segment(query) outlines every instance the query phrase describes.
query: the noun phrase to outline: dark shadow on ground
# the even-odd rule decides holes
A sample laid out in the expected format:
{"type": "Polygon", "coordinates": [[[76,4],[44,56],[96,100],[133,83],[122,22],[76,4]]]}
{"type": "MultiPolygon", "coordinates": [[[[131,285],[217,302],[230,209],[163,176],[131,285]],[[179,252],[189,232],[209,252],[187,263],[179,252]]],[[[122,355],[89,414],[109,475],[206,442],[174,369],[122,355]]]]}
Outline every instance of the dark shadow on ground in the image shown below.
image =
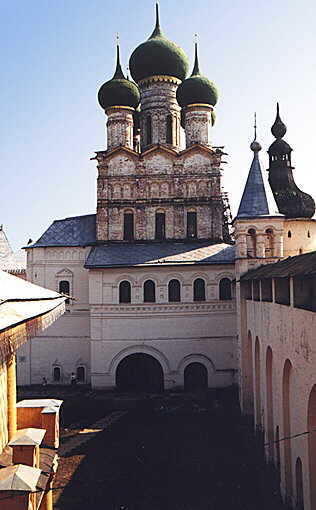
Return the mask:
{"type": "Polygon", "coordinates": [[[55,510],[78,510],[84,508],[99,508],[110,510],[276,510],[283,509],[274,471],[264,463],[262,443],[253,437],[248,421],[240,415],[235,394],[227,390],[220,392],[209,392],[206,398],[189,399],[181,397],[168,398],[165,404],[161,398],[145,399],[141,407],[132,410],[110,430],[103,432],[71,453],[68,458],[61,459],[56,485],[67,480],[67,475],[75,472],[55,504],[55,510]]]}

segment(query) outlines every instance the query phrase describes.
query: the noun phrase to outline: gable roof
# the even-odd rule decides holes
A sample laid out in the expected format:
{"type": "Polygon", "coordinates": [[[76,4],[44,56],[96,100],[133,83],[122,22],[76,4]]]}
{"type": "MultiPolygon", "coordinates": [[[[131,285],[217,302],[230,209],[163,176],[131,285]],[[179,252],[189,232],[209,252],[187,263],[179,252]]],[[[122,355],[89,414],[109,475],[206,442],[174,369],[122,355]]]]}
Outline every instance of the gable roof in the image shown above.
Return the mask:
{"type": "Polygon", "coordinates": [[[65,247],[70,246],[85,246],[93,244],[96,242],[96,214],[91,214],[89,215],[79,216],[67,218],[60,220],[55,220],[52,224],[35,243],[24,248],[49,247],[56,247],[61,246],[65,247]]]}
{"type": "Polygon", "coordinates": [[[17,252],[13,252],[13,251],[6,235],[3,228],[3,225],[0,225],[0,269],[5,271],[17,273],[21,273],[25,272],[26,266],[26,253],[22,250],[18,250],[17,252]]]}
{"type": "Polygon", "coordinates": [[[91,250],[86,260],[85,267],[91,269],[96,268],[119,267],[177,265],[200,264],[233,264],[235,256],[235,247],[224,243],[211,243],[210,241],[198,242],[200,241],[192,242],[185,241],[183,242],[139,243],[110,243],[94,246],[91,250]]]}

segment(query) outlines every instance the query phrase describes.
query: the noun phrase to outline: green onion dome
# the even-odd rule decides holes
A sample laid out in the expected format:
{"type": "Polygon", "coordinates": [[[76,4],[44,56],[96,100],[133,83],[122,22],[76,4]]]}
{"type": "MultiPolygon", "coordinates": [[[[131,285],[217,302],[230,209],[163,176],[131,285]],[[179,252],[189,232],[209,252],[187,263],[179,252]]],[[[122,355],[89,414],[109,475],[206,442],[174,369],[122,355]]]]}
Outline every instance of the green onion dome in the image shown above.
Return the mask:
{"type": "Polygon", "coordinates": [[[98,100],[101,107],[105,110],[112,106],[124,106],[131,107],[136,109],[140,101],[140,93],[137,85],[133,82],[125,78],[121,68],[119,49],[119,45],[117,45],[117,60],[116,69],[112,79],[104,83],[101,87],[98,93],[98,100]]]}
{"type": "Polygon", "coordinates": [[[184,81],[187,74],[189,65],[187,56],[181,48],[174,43],[170,41],[164,36],[160,27],[159,18],[159,13],[158,4],[156,4],[156,25],[154,31],[147,41],[141,44],[135,49],[130,58],[129,65],[133,79],[137,82],[149,77],[158,75],[163,76],[172,76],[184,81]]]}
{"type": "Polygon", "coordinates": [[[218,98],[218,91],[216,85],[206,77],[202,76],[199,69],[199,66],[197,50],[197,43],[195,43],[195,58],[194,67],[191,76],[180,84],[177,90],[177,100],[180,106],[183,107],[193,104],[199,103],[200,104],[208,104],[212,106],[216,105],[218,98]]]}

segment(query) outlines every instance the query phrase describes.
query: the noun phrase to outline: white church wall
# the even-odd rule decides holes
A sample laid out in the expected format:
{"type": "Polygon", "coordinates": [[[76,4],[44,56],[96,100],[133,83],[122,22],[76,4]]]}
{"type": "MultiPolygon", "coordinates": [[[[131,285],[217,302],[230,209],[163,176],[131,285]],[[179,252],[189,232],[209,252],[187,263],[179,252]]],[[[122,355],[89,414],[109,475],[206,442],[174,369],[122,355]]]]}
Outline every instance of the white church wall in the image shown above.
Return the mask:
{"type": "Polygon", "coordinates": [[[126,353],[146,352],[154,355],[163,366],[163,360],[167,360],[164,366],[165,387],[183,386],[183,373],[186,360],[193,356],[201,356],[212,369],[208,368],[209,386],[226,386],[234,383],[237,364],[235,352],[236,348],[236,312],[234,300],[219,300],[218,289],[220,278],[225,277],[233,279],[235,266],[165,267],[161,267],[96,270],[90,271],[90,287],[93,291],[91,303],[91,377],[92,385],[98,387],[115,387],[115,359],[126,353]],[[148,279],[152,279],[156,285],[156,303],[143,303],[143,284],[148,279]],[[175,277],[181,284],[181,302],[168,302],[168,282],[175,277]],[[206,285],[206,301],[193,301],[193,283],[196,278],[204,278],[206,285]],[[119,283],[125,279],[131,283],[132,303],[119,303],[119,283]]]}

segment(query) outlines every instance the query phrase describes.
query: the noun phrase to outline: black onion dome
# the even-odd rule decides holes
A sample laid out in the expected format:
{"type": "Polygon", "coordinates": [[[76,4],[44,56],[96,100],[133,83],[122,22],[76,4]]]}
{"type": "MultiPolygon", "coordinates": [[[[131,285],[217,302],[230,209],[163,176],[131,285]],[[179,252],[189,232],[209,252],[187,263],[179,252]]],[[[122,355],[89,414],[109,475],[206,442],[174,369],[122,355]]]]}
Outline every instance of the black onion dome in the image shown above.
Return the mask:
{"type": "Polygon", "coordinates": [[[315,212],[315,203],[312,197],[308,194],[299,189],[295,182],[292,170],[291,157],[292,149],[288,143],[282,139],[287,130],[285,125],[282,121],[279,114],[279,104],[277,104],[277,112],[276,119],[271,129],[272,134],[276,139],[271,145],[268,150],[269,156],[269,183],[271,188],[280,213],[284,214],[288,218],[311,218],[315,212]]]}
{"type": "Polygon", "coordinates": [[[159,13],[158,4],[156,4],[156,25],[154,30],[148,40],[138,46],[133,52],[130,58],[129,65],[133,79],[137,82],[151,76],[163,75],[175,77],[184,81],[188,71],[188,59],[184,51],[174,43],[170,41],[163,35],[159,21],[159,13]]]}
{"type": "Polygon", "coordinates": [[[98,99],[99,103],[104,110],[112,106],[125,106],[135,108],[139,105],[140,99],[140,93],[137,85],[133,82],[125,78],[121,68],[119,50],[119,45],[117,45],[117,58],[116,69],[112,79],[104,83],[101,87],[98,93],[98,99]]]}
{"type": "Polygon", "coordinates": [[[283,138],[287,131],[287,129],[285,125],[282,121],[280,117],[279,110],[279,103],[277,103],[277,112],[275,121],[271,128],[271,131],[273,135],[276,139],[279,139],[283,138]]]}
{"type": "Polygon", "coordinates": [[[199,103],[215,106],[218,99],[218,91],[216,85],[206,77],[201,75],[199,67],[197,48],[197,43],[195,43],[195,58],[194,67],[191,76],[180,84],[177,90],[177,100],[180,106],[183,107],[193,104],[199,103]]]}

